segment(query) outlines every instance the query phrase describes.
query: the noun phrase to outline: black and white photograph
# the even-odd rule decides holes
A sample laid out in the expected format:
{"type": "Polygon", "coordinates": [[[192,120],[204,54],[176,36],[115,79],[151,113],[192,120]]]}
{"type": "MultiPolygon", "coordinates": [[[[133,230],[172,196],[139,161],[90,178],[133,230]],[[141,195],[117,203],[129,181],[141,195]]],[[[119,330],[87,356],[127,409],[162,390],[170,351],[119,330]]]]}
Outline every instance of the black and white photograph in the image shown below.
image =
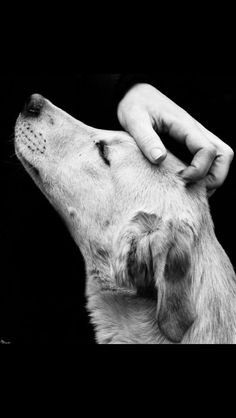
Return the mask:
{"type": "Polygon", "coordinates": [[[0,217],[1,265],[0,294],[0,345],[105,345],[109,344],[146,345],[231,345],[236,343],[235,209],[235,132],[236,78],[229,72],[196,72],[160,71],[136,73],[37,73],[32,70],[28,73],[10,72],[1,76],[0,173],[1,194],[0,217]]]}

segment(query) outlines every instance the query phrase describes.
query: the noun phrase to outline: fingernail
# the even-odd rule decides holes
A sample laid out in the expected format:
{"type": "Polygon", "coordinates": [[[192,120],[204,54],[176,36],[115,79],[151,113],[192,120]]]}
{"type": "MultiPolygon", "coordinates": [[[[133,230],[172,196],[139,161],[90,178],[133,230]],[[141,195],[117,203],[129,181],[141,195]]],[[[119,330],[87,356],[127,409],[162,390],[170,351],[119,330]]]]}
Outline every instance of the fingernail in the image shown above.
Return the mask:
{"type": "Polygon", "coordinates": [[[151,150],[150,153],[152,158],[156,161],[158,161],[163,155],[164,154],[162,150],[158,148],[155,148],[151,150]]]}
{"type": "Polygon", "coordinates": [[[191,181],[191,179],[188,174],[187,172],[186,174],[186,169],[183,169],[178,172],[176,173],[181,177],[183,177],[181,178],[187,181],[191,181]]]}
{"type": "Polygon", "coordinates": [[[188,176],[186,176],[185,171],[185,169],[180,170],[182,171],[177,172],[177,174],[186,184],[187,185],[188,183],[192,183],[193,181],[191,179],[190,180],[188,176]]]}
{"type": "Polygon", "coordinates": [[[186,177],[185,170],[184,168],[183,170],[182,170],[178,172],[177,171],[177,175],[179,175],[183,180],[188,181],[188,177],[186,177]]]}

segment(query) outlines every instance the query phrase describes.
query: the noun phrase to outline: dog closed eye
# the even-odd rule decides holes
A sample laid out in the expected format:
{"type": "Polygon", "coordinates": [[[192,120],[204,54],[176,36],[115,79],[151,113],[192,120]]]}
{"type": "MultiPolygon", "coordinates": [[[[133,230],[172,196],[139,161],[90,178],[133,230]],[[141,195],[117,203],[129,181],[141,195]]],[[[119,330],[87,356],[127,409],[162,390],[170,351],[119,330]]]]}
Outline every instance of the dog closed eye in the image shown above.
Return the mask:
{"type": "Polygon", "coordinates": [[[110,162],[108,158],[108,148],[107,144],[103,141],[98,141],[100,142],[96,142],[96,145],[98,149],[99,153],[106,165],[110,166],[110,162]]]}

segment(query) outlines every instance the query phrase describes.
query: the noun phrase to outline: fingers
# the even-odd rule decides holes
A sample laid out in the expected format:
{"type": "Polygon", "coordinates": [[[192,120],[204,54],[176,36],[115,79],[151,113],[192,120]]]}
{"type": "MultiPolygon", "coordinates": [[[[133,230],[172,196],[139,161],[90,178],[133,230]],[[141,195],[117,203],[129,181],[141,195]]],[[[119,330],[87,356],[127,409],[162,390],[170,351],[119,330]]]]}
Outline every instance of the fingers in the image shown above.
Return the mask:
{"type": "Polygon", "coordinates": [[[228,174],[230,166],[234,156],[233,150],[226,144],[213,134],[193,119],[191,124],[188,119],[186,123],[182,120],[176,123],[172,123],[171,128],[172,132],[172,136],[181,141],[184,141],[186,145],[194,157],[191,163],[181,174],[182,178],[187,182],[193,182],[206,178],[206,185],[208,192],[214,191],[223,184],[228,174]]]}
{"type": "Polygon", "coordinates": [[[206,177],[206,186],[209,191],[219,188],[224,182],[228,174],[230,166],[230,164],[232,160],[231,156],[228,154],[221,154],[216,157],[206,177]]]}
{"type": "Polygon", "coordinates": [[[138,110],[131,112],[126,116],[125,125],[126,129],[135,140],[137,144],[143,153],[152,163],[157,164],[164,160],[166,158],[167,152],[160,138],[153,128],[150,118],[147,112],[142,112],[138,110]]]}
{"type": "Polygon", "coordinates": [[[185,169],[182,173],[182,177],[186,182],[192,182],[206,178],[205,184],[207,188],[209,197],[224,183],[224,182],[227,177],[229,170],[233,157],[232,151],[225,149],[221,149],[220,151],[215,147],[211,147],[207,143],[205,148],[199,150],[195,155],[192,161],[190,166],[185,169]]]}
{"type": "Polygon", "coordinates": [[[216,150],[214,147],[210,148],[211,147],[207,147],[199,150],[195,155],[192,161],[190,166],[189,166],[183,171],[182,175],[183,179],[189,182],[194,182],[203,178],[206,176],[210,169],[216,156],[216,150]]]}
{"type": "Polygon", "coordinates": [[[122,126],[131,134],[146,157],[153,163],[160,163],[166,156],[166,150],[160,138],[153,128],[153,126],[158,126],[158,132],[167,131],[172,138],[184,144],[194,156],[190,166],[185,169],[181,174],[182,178],[188,182],[194,182],[205,178],[209,193],[221,186],[226,179],[234,154],[231,148],[208,130],[193,118],[184,110],[152,86],[144,84],[138,84],[130,89],[118,106],[118,118],[122,126]]]}
{"type": "Polygon", "coordinates": [[[206,144],[205,148],[199,150],[195,155],[192,161],[190,166],[185,169],[182,173],[182,177],[185,181],[189,182],[193,182],[204,178],[206,179],[205,183],[208,190],[208,195],[211,196],[224,182],[227,177],[232,159],[233,159],[231,151],[228,152],[224,150],[219,151],[215,146],[215,148],[206,144]]]}

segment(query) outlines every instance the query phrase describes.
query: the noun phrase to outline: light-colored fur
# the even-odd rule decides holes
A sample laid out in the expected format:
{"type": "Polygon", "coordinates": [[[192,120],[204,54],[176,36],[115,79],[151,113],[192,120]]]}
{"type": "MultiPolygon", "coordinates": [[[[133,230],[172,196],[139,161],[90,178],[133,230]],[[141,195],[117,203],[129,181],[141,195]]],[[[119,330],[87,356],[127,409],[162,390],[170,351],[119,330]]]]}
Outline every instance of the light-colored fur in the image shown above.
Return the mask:
{"type": "Polygon", "coordinates": [[[178,173],[185,165],[169,153],[165,161],[158,166],[150,164],[127,133],[94,129],[78,121],[45,99],[41,114],[37,117],[20,115],[15,126],[15,146],[18,157],[41,190],[64,219],[85,260],[87,277],[86,290],[88,311],[95,330],[97,342],[102,343],[207,343],[236,343],[236,286],[234,269],[216,238],[203,182],[186,187],[178,173]],[[97,144],[104,140],[106,154],[109,164],[102,158],[97,144]]]}

